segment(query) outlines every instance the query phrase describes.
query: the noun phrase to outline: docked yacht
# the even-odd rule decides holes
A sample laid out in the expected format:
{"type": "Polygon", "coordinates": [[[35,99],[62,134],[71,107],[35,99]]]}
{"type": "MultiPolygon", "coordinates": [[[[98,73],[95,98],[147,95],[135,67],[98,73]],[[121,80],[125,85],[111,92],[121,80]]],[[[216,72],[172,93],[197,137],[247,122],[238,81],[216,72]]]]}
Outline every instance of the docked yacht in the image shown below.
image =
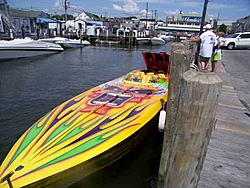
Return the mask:
{"type": "Polygon", "coordinates": [[[137,37],[136,40],[139,45],[148,45],[149,44],[150,46],[151,42],[151,38],[149,37],[137,37]]]}
{"type": "Polygon", "coordinates": [[[51,38],[46,38],[40,39],[40,41],[53,43],[57,43],[57,42],[66,40],[68,38],[60,37],[55,37],[51,38]]]}
{"type": "Polygon", "coordinates": [[[64,50],[60,45],[31,39],[31,38],[26,37],[25,39],[15,39],[10,41],[6,41],[4,40],[0,41],[0,60],[12,59],[19,58],[29,57],[36,56],[40,55],[57,53],[64,50]]]}
{"type": "Polygon", "coordinates": [[[40,40],[42,41],[55,43],[60,45],[64,48],[70,48],[79,47],[83,47],[89,45],[91,45],[89,44],[91,43],[86,40],[82,40],[82,41],[79,39],[70,39],[62,37],[56,37],[52,38],[45,38],[40,40]]]}
{"type": "Polygon", "coordinates": [[[171,40],[169,36],[163,34],[159,34],[161,35],[158,35],[158,37],[162,38],[165,42],[169,42],[171,40]]]}
{"type": "Polygon", "coordinates": [[[161,45],[165,44],[165,40],[164,40],[160,37],[152,37],[154,38],[150,38],[152,39],[150,40],[153,46],[154,45],[161,45]]]}
{"type": "Polygon", "coordinates": [[[57,43],[55,44],[59,44],[64,48],[68,48],[83,47],[89,45],[91,45],[89,44],[91,43],[86,40],[82,40],[82,41],[79,39],[66,39],[64,40],[55,42],[57,43]]]}

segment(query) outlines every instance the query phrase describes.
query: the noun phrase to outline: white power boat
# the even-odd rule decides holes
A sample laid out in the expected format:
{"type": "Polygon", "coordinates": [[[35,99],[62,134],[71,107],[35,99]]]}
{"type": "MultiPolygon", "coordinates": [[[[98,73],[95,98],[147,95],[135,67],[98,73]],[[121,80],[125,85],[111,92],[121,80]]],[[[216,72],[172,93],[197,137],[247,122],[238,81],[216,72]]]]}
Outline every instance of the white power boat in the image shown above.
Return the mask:
{"type": "Polygon", "coordinates": [[[82,40],[82,42],[79,38],[78,40],[76,39],[69,39],[65,38],[67,39],[55,42],[56,44],[60,44],[63,48],[70,48],[79,47],[83,47],[89,45],[91,45],[89,44],[91,43],[86,40],[82,40]]]}
{"type": "Polygon", "coordinates": [[[148,37],[137,37],[136,40],[139,45],[148,45],[149,44],[150,45],[151,43],[151,39],[148,37]]]}
{"type": "Polygon", "coordinates": [[[25,39],[16,39],[9,41],[3,41],[5,40],[0,41],[0,60],[11,59],[29,57],[36,56],[40,55],[57,53],[64,50],[60,45],[31,39],[31,38],[26,37],[25,39]]]}
{"type": "Polygon", "coordinates": [[[165,40],[164,40],[160,37],[154,37],[150,39],[152,40],[151,41],[152,45],[161,45],[165,44],[165,40]]]}
{"type": "Polygon", "coordinates": [[[55,43],[66,40],[68,38],[60,37],[55,37],[53,38],[44,38],[39,40],[45,42],[55,43]]]}
{"type": "Polygon", "coordinates": [[[161,35],[158,35],[158,37],[162,38],[165,42],[169,42],[171,40],[169,36],[163,34],[159,34],[161,35]]]}

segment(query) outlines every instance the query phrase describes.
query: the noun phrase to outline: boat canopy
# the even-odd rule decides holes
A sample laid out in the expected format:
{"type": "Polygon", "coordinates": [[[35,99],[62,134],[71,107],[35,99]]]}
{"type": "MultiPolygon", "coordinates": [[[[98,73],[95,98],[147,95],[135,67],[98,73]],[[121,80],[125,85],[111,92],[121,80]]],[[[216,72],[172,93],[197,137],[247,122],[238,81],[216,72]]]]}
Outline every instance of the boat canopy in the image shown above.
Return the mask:
{"type": "Polygon", "coordinates": [[[58,21],[57,20],[53,20],[48,18],[37,18],[36,21],[36,23],[57,23],[58,21]]]}

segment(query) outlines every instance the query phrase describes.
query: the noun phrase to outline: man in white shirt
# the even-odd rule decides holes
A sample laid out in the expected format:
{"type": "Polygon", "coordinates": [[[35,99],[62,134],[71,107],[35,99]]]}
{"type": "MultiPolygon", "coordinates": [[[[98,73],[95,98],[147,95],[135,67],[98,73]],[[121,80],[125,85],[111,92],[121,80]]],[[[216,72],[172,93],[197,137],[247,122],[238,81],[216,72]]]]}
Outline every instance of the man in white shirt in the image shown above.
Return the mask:
{"type": "Polygon", "coordinates": [[[198,37],[194,39],[187,40],[187,42],[200,42],[200,48],[198,64],[199,69],[202,70],[202,62],[206,63],[205,64],[205,70],[208,70],[208,63],[210,58],[211,58],[213,50],[214,42],[215,44],[216,35],[212,32],[212,28],[211,24],[207,24],[205,27],[206,31],[204,32],[198,37]]]}

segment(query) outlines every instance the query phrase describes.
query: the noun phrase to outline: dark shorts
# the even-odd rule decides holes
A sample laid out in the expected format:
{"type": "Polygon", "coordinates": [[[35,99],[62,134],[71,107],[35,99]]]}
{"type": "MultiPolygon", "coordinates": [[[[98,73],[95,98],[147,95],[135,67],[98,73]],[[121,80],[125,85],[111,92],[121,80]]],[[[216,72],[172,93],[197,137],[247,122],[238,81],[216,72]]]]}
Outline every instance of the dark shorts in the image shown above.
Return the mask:
{"type": "Polygon", "coordinates": [[[201,62],[208,63],[208,62],[210,58],[211,57],[207,57],[199,56],[199,62],[201,62]]]}

